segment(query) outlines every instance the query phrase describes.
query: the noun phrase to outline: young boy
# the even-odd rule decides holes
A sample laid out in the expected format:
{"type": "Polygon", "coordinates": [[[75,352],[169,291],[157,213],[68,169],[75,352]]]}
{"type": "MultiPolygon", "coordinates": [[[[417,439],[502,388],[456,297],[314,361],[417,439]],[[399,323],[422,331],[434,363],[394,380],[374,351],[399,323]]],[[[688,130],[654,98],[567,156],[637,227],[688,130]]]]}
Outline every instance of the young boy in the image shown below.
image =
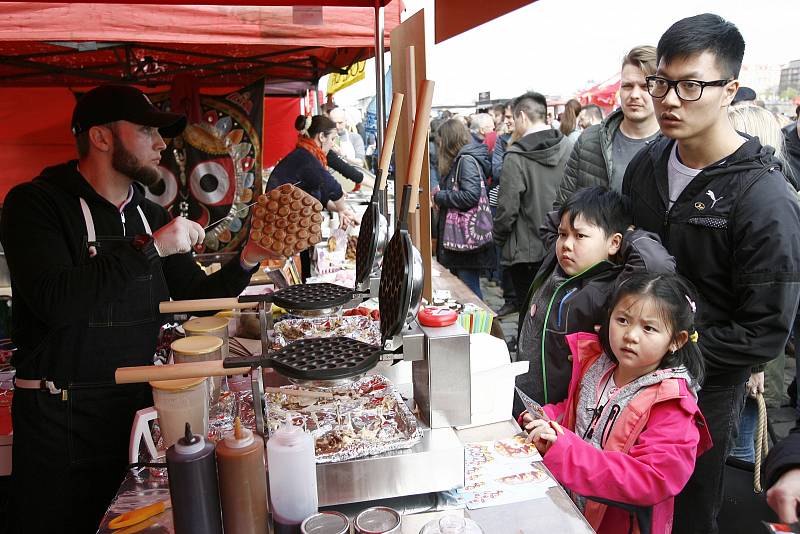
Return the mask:
{"type": "MultiPolygon", "coordinates": [[[[530,361],[529,372],[516,378],[517,386],[534,399],[542,404],[559,402],[566,398],[572,367],[565,335],[578,332],[594,332],[594,326],[604,321],[609,300],[616,285],[635,271],[674,272],[674,262],[655,235],[639,230],[629,230],[632,220],[628,200],[618,193],[598,185],[577,191],[558,211],[549,213],[540,233],[548,252],[520,311],[517,359],[530,361]]],[[[514,416],[519,415],[525,408],[515,395],[514,416]]]]}
{"type": "Polygon", "coordinates": [[[717,517],[722,501],[725,463],[736,429],[751,368],[765,363],[783,351],[800,297],[800,210],[796,195],[769,148],[762,147],[758,139],[741,135],[732,127],[727,110],[739,87],[738,77],[745,49],[744,38],[733,24],[712,13],[679,20],[664,33],[657,46],[657,74],[646,79],[663,136],[638,153],[627,167],[622,191],[630,197],[636,226],[658,233],[669,251],[675,258],[679,272],[694,284],[699,293],[696,329],[700,332],[699,346],[705,360],[706,376],[698,401],[715,446],[699,458],[692,478],[676,501],[673,533],[718,533],[717,517]]]}

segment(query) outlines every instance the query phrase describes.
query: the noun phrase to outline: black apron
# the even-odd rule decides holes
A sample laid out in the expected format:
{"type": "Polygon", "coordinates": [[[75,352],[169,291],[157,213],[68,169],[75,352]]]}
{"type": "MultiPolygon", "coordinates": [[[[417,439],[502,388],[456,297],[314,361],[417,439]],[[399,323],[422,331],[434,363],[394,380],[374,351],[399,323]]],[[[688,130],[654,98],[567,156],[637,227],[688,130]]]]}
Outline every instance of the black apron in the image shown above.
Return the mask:
{"type": "MultiPolygon", "coordinates": [[[[95,372],[102,376],[113,376],[113,369],[123,365],[152,362],[152,354],[130,355],[125,350],[125,331],[141,335],[143,327],[157,335],[160,319],[157,303],[168,298],[168,289],[159,265],[154,265],[149,274],[136,278],[114,303],[98,305],[93,311],[86,332],[87,352],[75,366],[77,379],[72,381],[61,393],[20,389],[15,391],[12,408],[14,436],[12,478],[13,482],[9,532],[95,532],[107,508],[124,478],[128,459],[128,443],[135,411],[152,405],[151,390],[148,384],[112,385],[107,380],[99,383],[85,380],[95,372]]],[[[89,261],[94,254],[107,254],[121,246],[129,246],[130,237],[96,236],[91,213],[85,201],[80,199],[86,227],[86,249],[83,261],[89,261]]],[[[137,207],[146,231],[150,235],[150,227],[141,209],[137,207]]]]}

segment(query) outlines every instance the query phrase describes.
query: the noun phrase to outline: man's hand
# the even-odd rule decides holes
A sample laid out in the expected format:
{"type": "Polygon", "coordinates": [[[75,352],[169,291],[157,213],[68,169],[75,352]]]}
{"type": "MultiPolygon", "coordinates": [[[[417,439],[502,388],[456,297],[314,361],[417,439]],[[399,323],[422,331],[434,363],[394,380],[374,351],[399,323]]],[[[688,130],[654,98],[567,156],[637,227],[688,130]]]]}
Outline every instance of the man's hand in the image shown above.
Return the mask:
{"type": "Polygon", "coordinates": [[[156,231],[153,235],[154,242],[156,249],[161,257],[166,257],[174,254],[189,252],[193,247],[202,243],[205,237],[205,232],[203,228],[195,222],[182,217],[177,217],[156,231]]]}
{"type": "Polygon", "coordinates": [[[787,523],[793,523],[798,521],[797,507],[800,502],[800,468],[794,468],[784,473],[772,487],[767,492],[767,501],[769,505],[777,514],[782,522],[787,523]]]}
{"type": "Polygon", "coordinates": [[[763,370],[762,372],[752,373],[746,384],[747,391],[748,395],[752,398],[756,398],[759,393],[764,394],[764,382],[765,378],[763,370]]]}
{"type": "Polygon", "coordinates": [[[242,251],[241,256],[242,262],[247,266],[251,268],[259,264],[266,259],[272,260],[273,259],[281,259],[284,257],[255,243],[248,239],[247,243],[242,251]]]}

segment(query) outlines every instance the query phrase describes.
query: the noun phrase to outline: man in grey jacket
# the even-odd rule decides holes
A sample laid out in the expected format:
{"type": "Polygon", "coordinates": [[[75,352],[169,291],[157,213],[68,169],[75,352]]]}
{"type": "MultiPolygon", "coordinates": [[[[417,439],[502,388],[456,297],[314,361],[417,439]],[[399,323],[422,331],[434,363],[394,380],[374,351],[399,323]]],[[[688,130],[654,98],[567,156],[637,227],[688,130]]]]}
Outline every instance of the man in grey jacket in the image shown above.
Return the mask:
{"type": "Polygon", "coordinates": [[[626,167],[635,154],[644,146],[659,135],[659,127],[654,112],[652,100],[646,89],[645,76],[654,74],[656,67],[656,49],[652,46],[639,46],[634,48],[623,58],[620,85],[621,108],[609,114],[601,124],[588,127],[577,140],[570,156],[554,207],[558,208],[576,191],[584,187],[602,185],[620,192],[626,167]]]}
{"type": "Polygon", "coordinates": [[[515,99],[512,104],[515,134],[520,139],[508,147],[504,160],[493,231],[495,243],[502,248],[501,264],[509,270],[518,299],[523,300],[540,266],[546,251],[538,234],[538,229],[552,205],[573,144],[557,129],[551,129],[546,123],[547,102],[543,94],[528,92],[515,99]]]}

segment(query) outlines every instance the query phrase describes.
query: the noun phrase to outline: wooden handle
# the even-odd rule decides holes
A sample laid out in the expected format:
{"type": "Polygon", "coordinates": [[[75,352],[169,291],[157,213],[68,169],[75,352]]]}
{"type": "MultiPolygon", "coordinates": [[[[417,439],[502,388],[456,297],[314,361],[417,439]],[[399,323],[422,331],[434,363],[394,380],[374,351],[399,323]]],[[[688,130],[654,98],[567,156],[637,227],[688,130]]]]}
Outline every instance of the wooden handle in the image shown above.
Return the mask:
{"type": "Polygon", "coordinates": [[[238,375],[249,373],[251,367],[224,368],[221,360],[207,361],[165,365],[154,365],[118,368],[115,373],[115,380],[117,384],[136,383],[155,381],[204,377],[238,375]]]}
{"type": "Polygon", "coordinates": [[[384,133],[383,145],[381,150],[378,169],[380,173],[378,180],[374,187],[382,191],[386,185],[389,166],[401,113],[403,100],[405,95],[402,93],[394,92],[393,97],[392,104],[387,127],[384,133]]]}
{"type": "Polygon", "coordinates": [[[235,298],[218,298],[214,299],[205,299],[174,301],[164,301],[159,304],[159,311],[164,314],[203,311],[213,311],[229,309],[235,309],[254,308],[258,307],[258,302],[240,302],[235,298]]]}
{"type": "Polygon", "coordinates": [[[428,131],[430,123],[430,112],[434,86],[434,82],[430,80],[423,80],[417,95],[417,105],[413,129],[406,183],[412,186],[408,214],[414,214],[418,202],[419,186],[422,169],[423,158],[428,137],[428,131]]]}

